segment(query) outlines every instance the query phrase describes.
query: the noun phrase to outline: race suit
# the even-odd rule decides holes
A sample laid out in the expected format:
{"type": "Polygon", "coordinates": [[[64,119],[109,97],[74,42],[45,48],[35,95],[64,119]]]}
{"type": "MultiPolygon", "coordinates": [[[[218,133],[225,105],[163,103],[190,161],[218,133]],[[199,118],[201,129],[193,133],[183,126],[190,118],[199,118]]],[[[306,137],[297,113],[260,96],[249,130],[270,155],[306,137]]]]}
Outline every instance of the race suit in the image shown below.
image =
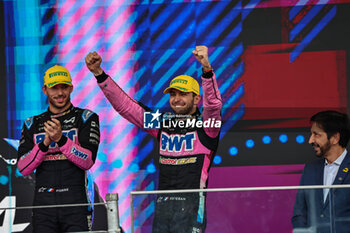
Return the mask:
{"type": "MultiPolygon", "coordinates": [[[[144,113],[150,111],[150,109],[128,96],[108,75],[104,73],[96,77],[100,87],[105,95],[116,111],[130,122],[143,129],[147,132],[156,137],[159,143],[159,157],[158,161],[159,169],[159,182],[158,187],[160,190],[183,189],[203,189],[207,187],[209,169],[218,146],[219,137],[221,122],[221,113],[222,101],[218,88],[214,73],[211,71],[202,74],[203,102],[203,112],[202,116],[198,110],[189,119],[194,118],[203,122],[210,120],[220,124],[215,127],[189,127],[185,128],[175,127],[166,128],[162,125],[160,129],[148,129],[144,127],[144,113]]],[[[206,226],[205,197],[204,193],[194,194],[159,195],[157,198],[155,215],[153,223],[153,232],[204,232],[206,226]]]]}
{"type": "MultiPolygon", "coordinates": [[[[23,175],[27,175],[35,171],[36,183],[34,199],[34,205],[52,205],[67,204],[88,203],[87,190],[87,179],[86,172],[94,163],[96,156],[100,139],[99,122],[98,116],[92,111],[71,106],[68,110],[59,114],[53,114],[49,110],[37,116],[31,117],[25,120],[22,131],[18,153],[18,169],[23,175]],[[44,145],[43,141],[45,137],[44,122],[54,118],[59,119],[62,130],[62,137],[57,143],[53,142],[48,146],[44,145]]],[[[91,210],[89,206],[83,207],[45,208],[33,209],[33,226],[34,232],[56,232],[87,231],[91,226],[91,210]]]]}

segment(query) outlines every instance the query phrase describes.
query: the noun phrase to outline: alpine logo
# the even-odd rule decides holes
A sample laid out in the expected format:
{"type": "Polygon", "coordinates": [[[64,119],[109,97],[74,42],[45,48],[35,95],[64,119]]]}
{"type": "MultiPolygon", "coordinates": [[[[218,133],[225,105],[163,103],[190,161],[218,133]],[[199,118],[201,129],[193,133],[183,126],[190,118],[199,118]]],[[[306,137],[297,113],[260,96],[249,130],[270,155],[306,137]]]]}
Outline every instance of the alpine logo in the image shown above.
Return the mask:
{"type": "Polygon", "coordinates": [[[70,123],[74,123],[75,119],[75,117],[72,117],[72,118],[64,120],[64,123],[67,123],[65,124],[70,123]]]}
{"type": "Polygon", "coordinates": [[[183,151],[183,149],[186,151],[192,151],[193,149],[193,143],[196,138],[196,136],[194,132],[188,133],[184,135],[168,135],[167,133],[163,132],[162,131],[161,138],[161,145],[160,150],[164,151],[173,152],[179,152],[183,151]]]}

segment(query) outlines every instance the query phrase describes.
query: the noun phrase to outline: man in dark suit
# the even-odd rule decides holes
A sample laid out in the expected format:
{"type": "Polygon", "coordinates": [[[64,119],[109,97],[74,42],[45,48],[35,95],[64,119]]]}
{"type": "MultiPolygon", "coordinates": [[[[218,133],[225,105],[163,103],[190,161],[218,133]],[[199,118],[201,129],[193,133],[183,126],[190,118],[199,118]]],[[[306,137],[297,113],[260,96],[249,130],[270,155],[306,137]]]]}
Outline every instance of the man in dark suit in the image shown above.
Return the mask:
{"type": "MultiPolygon", "coordinates": [[[[329,185],[350,184],[350,156],[347,152],[346,148],[350,135],[349,119],[347,115],[336,111],[323,111],[312,116],[310,120],[312,124],[309,142],[314,148],[316,155],[320,159],[305,165],[300,181],[300,185],[329,185]]],[[[350,188],[341,189],[318,189],[298,190],[294,206],[292,221],[294,232],[332,232],[343,233],[350,232],[350,188]]]]}

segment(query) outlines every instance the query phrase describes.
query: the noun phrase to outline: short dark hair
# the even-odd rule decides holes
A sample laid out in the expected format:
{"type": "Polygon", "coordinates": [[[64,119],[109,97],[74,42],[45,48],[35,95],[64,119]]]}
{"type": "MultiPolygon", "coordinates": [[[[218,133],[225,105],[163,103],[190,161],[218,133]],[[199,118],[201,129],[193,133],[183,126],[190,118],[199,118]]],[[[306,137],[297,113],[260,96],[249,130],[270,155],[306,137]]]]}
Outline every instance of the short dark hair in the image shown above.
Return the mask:
{"type": "Polygon", "coordinates": [[[341,134],[340,135],[339,145],[345,148],[347,145],[349,140],[350,134],[349,119],[348,115],[340,112],[330,110],[326,111],[318,112],[310,118],[310,121],[316,123],[318,127],[319,127],[325,131],[327,135],[328,139],[337,133],[341,134]]]}

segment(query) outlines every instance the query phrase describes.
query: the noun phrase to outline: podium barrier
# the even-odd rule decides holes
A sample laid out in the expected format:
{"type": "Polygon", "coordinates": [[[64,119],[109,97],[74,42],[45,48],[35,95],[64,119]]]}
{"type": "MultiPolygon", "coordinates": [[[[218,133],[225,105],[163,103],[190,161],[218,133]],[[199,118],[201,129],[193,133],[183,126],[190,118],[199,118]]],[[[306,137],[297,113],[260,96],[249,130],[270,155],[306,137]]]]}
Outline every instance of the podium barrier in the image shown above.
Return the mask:
{"type": "MultiPolygon", "coordinates": [[[[206,233],[244,233],[248,232],[285,233],[298,233],[317,232],[320,227],[326,228],[326,232],[336,232],[337,227],[345,223],[350,225],[350,218],[336,216],[336,211],[333,207],[334,200],[333,193],[340,189],[345,190],[350,193],[350,185],[332,185],[328,186],[318,185],[310,186],[283,186],[261,187],[229,188],[201,189],[171,190],[145,191],[135,191],[131,192],[130,205],[131,232],[142,233],[152,232],[152,217],[160,198],[166,199],[173,198],[179,194],[191,194],[206,193],[207,218],[206,233]],[[291,221],[293,214],[293,208],[296,195],[298,190],[304,190],[309,193],[318,193],[314,190],[330,189],[329,196],[330,208],[328,214],[330,218],[329,222],[321,223],[316,217],[317,211],[310,209],[310,226],[306,227],[293,229],[291,221]],[[148,211],[144,206],[139,204],[146,202],[152,207],[148,211]]],[[[314,196],[310,195],[310,204],[315,202],[314,196]]],[[[171,222],[171,224],[182,224],[177,222],[171,222]]],[[[350,198],[349,195],[343,198],[350,198]]],[[[170,208],[167,212],[171,211],[170,208]]]]}
{"type": "Polygon", "coordinates": [[[69,232],[71,233],[88,233],[86,232],[93,233],[122,233],[122,229],[120,227],[119,222],[118,201],[118,194],[116,193],[106,194],[106,202],[93,203],[75,204],[52,205],[32,206],[24,206],[14,207],[0,208],[0,211],[7,210],[24,210],[28,209],[49,208],[60,208],[67,207],[88,206],[98,206],[102,205],[106,207],[107,215],[107,221],[108,227],[107,231],[100,230],[98,231],[73,232],[69,232]]]}
{"type": "MultiPolygon", "coordinates": [[[[335,207],[335,198],[339,198],[339,193],[334,194],[339,190],[349,195],[340,196],[345,200],[350,197],[350,185],[332,185],[328,186],[316,185],[311,186],[284,186],[262,187],[230,188],[200,189],[172,190],[144,191],[135,191],[131,192],[130,206],[131,232],[142,233],[152,232],[152,218],[158,197],[164,197],[185,196],[188,194],[207,194],[206,202],[207,210],[213,211],[206,216],[208,217],[206,233],[217,232],[228,232],[233,233],[258,232],[279,233],[283,232],[290,233],[305,233],[318,232],[320,227],[323,227],[324,232],[328,232],[332,233],[339,232],[339,227],[346,226],[350,233],[350,216],[337,216],[337,210],[335,207]],[[311,206],[309,213],[310,223],[308,227],[298,228],[292,229],[291,220],[295,198],[298,190],[302,190],[309,193],[311,206]],[[329,189],[329,222],[320,223],[316,212],[313,208],[314,206],[316,190],[329,189]],[[143,203],[148,203],[152,208],[147,209],[143,203]],[[227,209],[231,215],[226,215],[227,209]],[[143,212],[139,211],[140,205],[143,212]]],[[[122,229],[120,227],[118,205],[118,193],[106,194],[106,202],[79,204],[51,205],[41,206],[25,206],[0,208],[0,212],[6,210],[17,210],[41,208],[55,208],[98,205],[106,206],[108,230],[88,231],[94,233],[121,233],[122,229]]],[[[169,208],[168,214],[172,214],[169,208]]]]}

